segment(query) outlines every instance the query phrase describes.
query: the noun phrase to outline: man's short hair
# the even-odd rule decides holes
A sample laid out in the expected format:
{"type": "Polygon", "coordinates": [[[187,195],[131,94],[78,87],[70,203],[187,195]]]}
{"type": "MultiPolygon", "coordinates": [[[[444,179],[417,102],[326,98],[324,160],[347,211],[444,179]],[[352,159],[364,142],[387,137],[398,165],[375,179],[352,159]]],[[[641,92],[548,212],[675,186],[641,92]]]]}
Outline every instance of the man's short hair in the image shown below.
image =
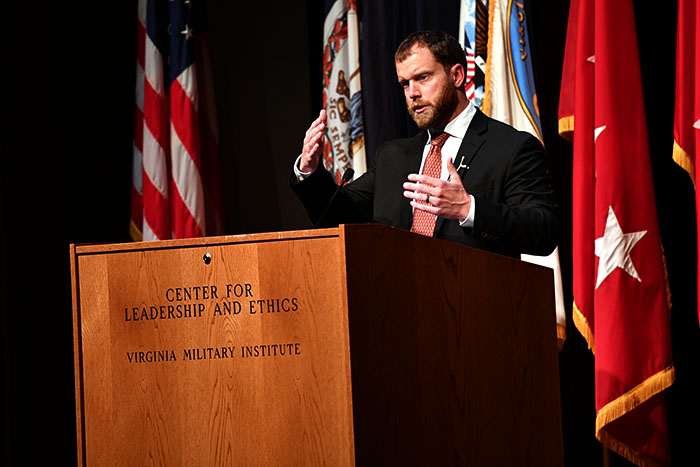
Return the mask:
{"type": "MultiPolygon", "coordinates": [[[[411,48],[416,44],[428,48],[435,58],[437,62],[441,64],[447,72],[456,64],[462,65],[465,75],[466,76],[467,64],[464,50],[455,37],[441,30],[425,30],[412,33],[404,39],[398,47],[395,54],[395,63],[402,63],[411,53],[411,48]]],[[[463,89],[466,82],[465,76],[465,81],[459,89],[463,89]]]]}

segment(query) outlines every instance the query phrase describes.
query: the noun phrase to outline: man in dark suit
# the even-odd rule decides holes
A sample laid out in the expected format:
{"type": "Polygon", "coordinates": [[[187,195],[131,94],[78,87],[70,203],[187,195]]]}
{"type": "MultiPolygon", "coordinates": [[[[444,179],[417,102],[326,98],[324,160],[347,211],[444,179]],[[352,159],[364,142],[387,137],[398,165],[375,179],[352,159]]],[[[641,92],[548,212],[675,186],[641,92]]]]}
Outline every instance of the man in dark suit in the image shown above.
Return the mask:
{"type": "MultiPolygon", "coordinates": [[[[323,219],[323,225],[336,225],[340,223],[377,222],[518,258],[520,254],[548,255],[558,242],[558,223],[555,204],[547,173],[543,147],[536,138],[486,116],[467,99],[464,89],[466,78],[466,60],[464,52],[455,38],[441,31],[422,31],[409,35],[396,50],[395,61],[398,80],[404,91],[408,112],[422,131],[415,137],[390,141],[381,146],[368,172],[341,189],[323,219]],[[443,145],[435,158],[433,144],[443,145]],[[429,166],[433,167],[431,175],[424,174],[429,166]]],[[[296,161],[291,180],[291,187],[305,206],[312,221],[317,222],[337,188],[333,178],[319,162],[321,157],[320,143],[326,123],[326,114],[322,110],[305,135],[302,153],[296,161]]]]}

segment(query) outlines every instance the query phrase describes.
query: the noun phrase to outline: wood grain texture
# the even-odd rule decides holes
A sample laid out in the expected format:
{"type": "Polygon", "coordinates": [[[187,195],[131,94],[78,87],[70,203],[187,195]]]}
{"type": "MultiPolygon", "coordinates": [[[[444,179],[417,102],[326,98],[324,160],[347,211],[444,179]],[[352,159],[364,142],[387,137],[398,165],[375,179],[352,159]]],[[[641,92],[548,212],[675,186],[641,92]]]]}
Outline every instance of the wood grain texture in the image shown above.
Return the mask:
{"type": "Polygon", "coordinates": [[[460,465],[561,466],[563,461],[559,398],[555,319],[551,271],[546,268],[394,229],[345,225],[356,451],[359,465],[460,465]],[[367,245],[382,245],[370,250],[367,245]]]}
{"type": "Polygon", "coordinates": [[[200,245],[193,241],[147,244],[76,247],[75,262],[80,281],[77,296],[80,336],[76,344],[81,355],[82,389],[77,397],[85,450],[83,463],[93,465],[352,465],[354,460],[346,299],[341,247],[337,236],[319,238],[316,231],[312,241],[305,233],[281,239],[277,236],[223,238],[200,245]],[[132,310],[189,303],[205,307],[201,317],[146,319],[126,321],[132,310]],[[213,309],[237,298],[241,306],[239,314],[214,314],[213,309]],[[177,302],[177,288],[200,287],[200,298],[177,302]],[[211,349],[233,349],[233,358],[213,358],[211,349]],[[277,356],[262,356],[259,352],[269,345],[278,345],[277,356]],[[184,359],[188,350],[193,357],[198,351],[207,358],[184,359]],[[209,252],[212,262],[206,265],[201,258],[209,252]],[[138,352],[144,352],[144,361],[138,364],[138,352]],[[204,299],[203,288],[209,287],[209,297],[204,299]],[[227,297],[227,284],[231,284],[231,297],[227,297]],[[280,346],[285,345],[285,355],[280,355],[280,346]]]}

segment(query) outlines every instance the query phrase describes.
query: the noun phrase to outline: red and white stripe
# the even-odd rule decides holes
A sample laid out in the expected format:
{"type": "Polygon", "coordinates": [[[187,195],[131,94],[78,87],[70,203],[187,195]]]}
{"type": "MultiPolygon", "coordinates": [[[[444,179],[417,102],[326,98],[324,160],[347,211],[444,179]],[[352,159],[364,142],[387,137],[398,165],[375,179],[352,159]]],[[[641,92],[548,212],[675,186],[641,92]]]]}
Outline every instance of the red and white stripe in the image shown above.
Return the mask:
{"type": "Polygon", "coordinates": [[[172,180],[171,205],[173,237],[180,238],[202,236],[206,234],[205,223],[204,196],[201,179],[201,157],[196,88],[196,76],[191,65],[172,84],[170,90],[171,124],[170,140],[172,167],[172,180]]]}
{"type": "Polygon", "coordinates": [[[474,100],[476,86],[473,80],[476,74],[475,71],[476,67],[475,62],[475,57],[473,49],[469,47],[466,47],[467,64],[466,77],[466,85],[465,90],[468,100],[474,100]]]}
{"type": "Polygon", "coordinates": [[[162,58],[160,52],[146,34],[145,37],[145,60],[144,105],[143,155],[143,240],[156,240],[170,238],[170,225],[168,213],[168,132],[168,108],[165,94],[162,58]]]}
{"type": "MultiPolygon", "coordinates": [[[[203,116],[199,115],[198,78],[211,86],[211,78],[208,73],[198,74],[194,64],[182,72],[167,90],[161,53],[146,33],[146,0],[139,0],[137,71],[132,187],[132,212],[131,233],[134,240],[157,240],[194,237],[223,233],[221,193],[218,177],[218,140],[214,115],[213,94],[209,88],[204,91],[203,116]],[[204,179],[211,180],[208,184],[205,203],[204,179]]],[[[204,56],[204,65],[208,66],[208,56],[204,56]]],[[[199,46],[198,53],[206,50],[199,46]]]]}

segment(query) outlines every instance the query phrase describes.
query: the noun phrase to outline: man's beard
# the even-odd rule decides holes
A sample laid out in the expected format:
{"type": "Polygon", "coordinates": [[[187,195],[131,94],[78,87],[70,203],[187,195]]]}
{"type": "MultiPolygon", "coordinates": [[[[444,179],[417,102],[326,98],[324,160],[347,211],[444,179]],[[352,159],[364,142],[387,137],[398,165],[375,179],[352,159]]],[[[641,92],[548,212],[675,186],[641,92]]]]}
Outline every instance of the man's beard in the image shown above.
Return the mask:
{"type": "Polygon", "coordinates": [[[449,119],[453,114],[459,103],[457,92],[455,88],[446,83],[434,102],[416,101],[407,101],[407,109],[411,117],[420,129],[443,128],[449,121],[449,119]],[[430,104],[430,106],[425,108],[423,112],[417,115],[413,107],[426,104],[430,104]]]}

